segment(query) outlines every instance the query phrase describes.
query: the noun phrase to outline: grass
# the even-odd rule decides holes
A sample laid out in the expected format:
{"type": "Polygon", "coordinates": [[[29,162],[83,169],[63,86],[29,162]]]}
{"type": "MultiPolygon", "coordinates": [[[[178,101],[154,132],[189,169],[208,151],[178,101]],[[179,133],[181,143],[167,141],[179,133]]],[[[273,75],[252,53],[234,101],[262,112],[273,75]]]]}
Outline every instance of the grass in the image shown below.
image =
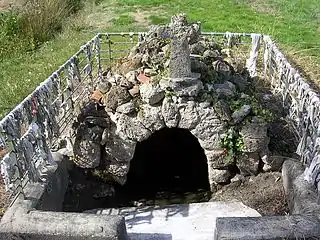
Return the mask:
{"type": "Polygon", "coordinates": [[[131,16],[127,15],[121,15],[117,18],[114,18],[112,21],[112,22],[114,25],[123,26],[129,25],[134,23],[135,22],[134,20],[131,16]]]}
{"type": "Polygon", "coordinates": [[[15,55],[9,59],[11,61],[3,61],[0,67],[0,83],[1,87],[0,102],[0,112],[6,112],[9,110],[31,92],[40,82],[44,80],[64,62],[69,58],[71,54],[75,52],[79,49],[79,45],[84,44],[91,36],[91,34],[83,34],[79,35],[61,35],[53,41],[48,42],[35,51],[15,55]],[[68,41],[71,39],[72,37],[72,41],[68,41]]]}
{"type": "MultiPolygon", "coordinates": [[[[319,22],[320,2],[316,0],[230,0],[204,0],[198,1],[182,0],[102,0],[98,1],[88,0],[84,9],[62,24],[63,32],[56,37],[56,31],[54,40],[50,40],[54,36],[40,37],[39,46],[28,48],[34,51],[24,51],[20,48],[25,46],[23,39],[20,41],[13,37],[14,46],[17,45],[13,54],[2,54],[3,61],[0,66],[0,83],[2,87],[0,91],[0,118],[16,105],[42,81],[62,64],[85,42],[98,32],[109,31],[139,31],[147,29],[146,23],[155,24],[160,24],[168,22],[172,14],[185,11],[191,21],[201,21],[203,31],[259,32],[272,35],[292,59],[296,60],[301,67],[306,70],[306,74],[315,81],[319,78],[320,54],[320,44],[319,35],[320,31],[319,22]]],[[[9,43],[1,42],[0,48],[8,48],[9,43]]],[[[20,32],[13,23],[10,31],[20,32]]],[[[64,13],[60,12],[61,18],[65,18],[64,13]]],[[[18,16],[12,15],[19,22],[18,16]]],[[[46,0],[50,2],[62,0],[46,0]]]]}
{"type": "Polygon", "coordinates": [[[165,24],[167,23],[169,19],[166,17],[154,15],[150,15],[149,18],[151,22],[151,23],[156,25],[157,24],[165,24]]]}
{"type": "Polygon", "coordinates": [[[69,15],[78,12],[83,4],[82,0],[28,0],[22,8],[16,9],[11,9],[1,12],[0,19],[0,63],[0,82],[1,86],[0,95],[0,118],[27,95],[57,67],[57,63],[63,62],[70,54],[69,50],[76,51],[81,43],[77,41],[80,37],[72,34],[68,34],[68,38],[73,37],[76,41],[71,41],[66,44],[64,35],[57,37],[62,31],[65,26],[65,22],[69,19],[69,15]],[[51,63],[53,58],[53,65],[51,63]]]}

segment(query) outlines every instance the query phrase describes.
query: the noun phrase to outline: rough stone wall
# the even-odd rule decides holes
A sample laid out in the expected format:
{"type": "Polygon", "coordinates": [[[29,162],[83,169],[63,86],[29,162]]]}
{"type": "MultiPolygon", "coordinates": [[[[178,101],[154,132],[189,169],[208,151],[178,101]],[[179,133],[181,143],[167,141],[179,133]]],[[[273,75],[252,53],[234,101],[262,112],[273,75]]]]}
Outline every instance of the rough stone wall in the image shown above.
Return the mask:
{"type": "Polygon", "coordinates": [[[320,140],[319,133],[320,119],[319,115],[320,107],[320,97],[318,92],[314,90],[312,86],[302,77],[302,74],[290,64],[286,58],[269,36],[264,36],[263,40],[265,45],[264,54],[264,74],[266,79],[270,81],[271,85],[275,92],[281,95],[283,104],[289,106],[289,111],[288,118],[293,122],[292,126],[294,127],[299,136],[299,144],[297,148],[297,151],[306,167],[304,174],[304,179],[310,184],[319,190],[320,188],[320,153],[319,148],[320,140]]]}

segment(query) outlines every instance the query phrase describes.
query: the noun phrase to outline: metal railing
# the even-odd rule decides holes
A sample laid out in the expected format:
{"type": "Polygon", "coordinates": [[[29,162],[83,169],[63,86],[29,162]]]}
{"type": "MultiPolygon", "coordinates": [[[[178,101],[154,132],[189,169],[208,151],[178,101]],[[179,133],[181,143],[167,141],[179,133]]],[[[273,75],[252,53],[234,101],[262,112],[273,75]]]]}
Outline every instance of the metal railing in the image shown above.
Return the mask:
{"type": "Polygon", "coordinates": [[[46,168],[49,165],[55,164],[52,160],[50,149],[56,144],[60,138],[68,137],[72,132],[69,128],[85,102],[89,100],[90,92],[101,71],[101,67],[99,57],[99,38],[96,36],[86,44],[64,64],[29,95],[6,116],[0,122],[0,148],[3,154],[1,161],[1,172],[6,188],[10,193],[10,197],[13,201],[17,195],[24,194],[24,187],[29,181],[34,182],[40,182],[45,180],[46,168]]]}

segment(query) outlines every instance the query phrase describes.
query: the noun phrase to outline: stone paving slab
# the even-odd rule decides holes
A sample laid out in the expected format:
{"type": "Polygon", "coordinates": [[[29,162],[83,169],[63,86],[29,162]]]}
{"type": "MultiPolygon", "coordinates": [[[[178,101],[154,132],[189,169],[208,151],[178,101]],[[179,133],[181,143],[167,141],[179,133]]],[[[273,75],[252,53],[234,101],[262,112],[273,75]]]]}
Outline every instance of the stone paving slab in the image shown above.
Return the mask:
{"type": "Polygon", "coordinates": [[[129,239],[134,240],[145,240],[149,239],[156,240],[185,240],[189,239],[196,240],[206,240],[213,239],[216,222],[216,217],[257,217],[261,216],[257,211],[246,206],[240,202],[208,202],[204,203],[180,204],[175,205],[159,206],[132,207],[117,209],[105,209],[85,211],[92,213],[114,215],[121,215],[125,217],[126,226],[129,239]]]}

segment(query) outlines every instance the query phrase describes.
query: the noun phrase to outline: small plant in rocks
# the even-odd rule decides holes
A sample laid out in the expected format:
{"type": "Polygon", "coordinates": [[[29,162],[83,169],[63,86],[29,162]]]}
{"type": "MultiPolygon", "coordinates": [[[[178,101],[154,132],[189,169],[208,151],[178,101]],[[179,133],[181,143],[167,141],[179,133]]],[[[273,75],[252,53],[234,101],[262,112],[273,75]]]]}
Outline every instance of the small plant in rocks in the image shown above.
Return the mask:
{"type": "Polygon", "coordinates": [[[252,96],[248,96],[247,98],[234,99],[230,100],[229,104],[230,108],[233,112],[238,110],[244,105],[250,105],[252,108],[252,112],[254,116],[256,116],[260,117],[264,120],[269,123],[275,120],[275,116],[273,112],[272,111],[268,109],[263,107],[260,103],[258,99],[253,95],[252,96]]]}
{"type": "Polygon", "coordinates": [[[227,133],[222,140],[220,146],[226,149],[227,149],[227,154],[225,158],[225,161],[229,163],[235,163],[236,156],[237,156],[242,153],[244,145],[243,137],[239,133],[234,127],[231,127],[228,131],[227,133]]]}
{"type": "Polygon", "coordinates": [[[165,96],[168,97],[172,97],[178,95],[174,92],[175,91],[170,88],[166,88],[168,89],[165,89],[165,96]]]}
{"type": "Polygon", "coordinates": [[[105,182],[108,182],[110,179],[110,175],[106,170],[100,169],[93,169],[91,172],[92,175],[97,178],[105,182]]]}

